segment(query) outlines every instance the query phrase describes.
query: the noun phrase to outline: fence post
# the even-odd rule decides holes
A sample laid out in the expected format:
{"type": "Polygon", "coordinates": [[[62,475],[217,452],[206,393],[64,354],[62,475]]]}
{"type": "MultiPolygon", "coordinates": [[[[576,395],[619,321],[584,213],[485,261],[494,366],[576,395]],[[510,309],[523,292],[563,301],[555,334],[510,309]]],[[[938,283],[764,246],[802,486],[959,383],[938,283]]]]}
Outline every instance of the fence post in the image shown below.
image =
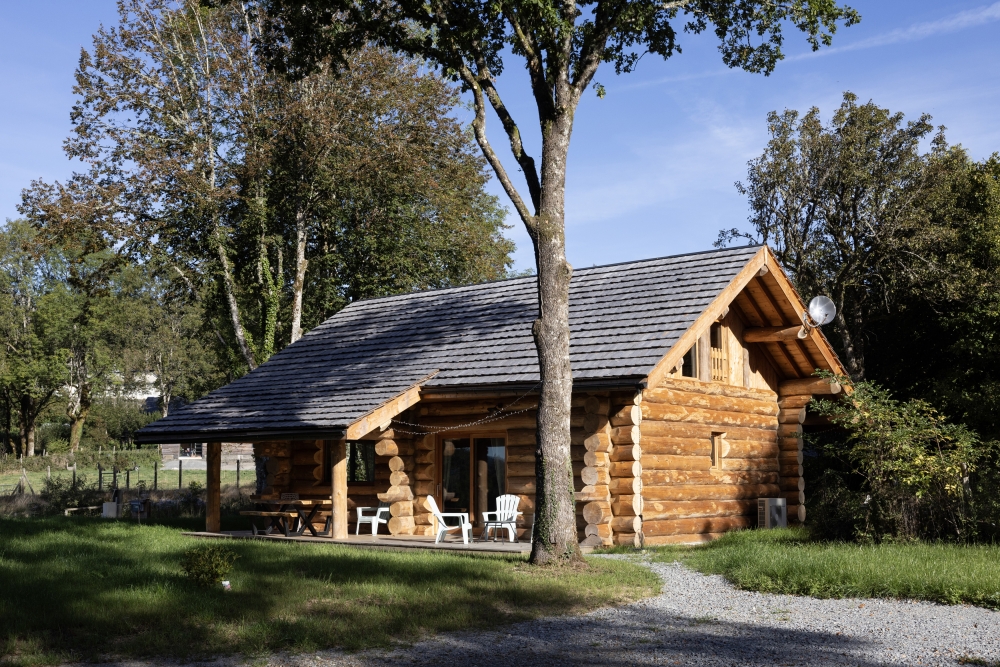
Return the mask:
{"type": "Polygon", "coordinates": [[[240,455],[237,455],[236,468],[236,484],[237,492],[239,495],[240,487],[240,480],[241,464],[241,460],[240,455]]]}
{"type": "Polygon", "coordinates": [[[153,490],[156,491],[158,483],[158,472],[159,464],[157,461],[154,465],[154,471],[153,490]]]}
{"type": "Polygon", "coordinates": [[[116,491],[118,488],[118,476],[119,470],[115,465],[112,471],[113,479],[112,477],[113,487],[116,491]]]}
{"type": "Polygon", "coordinates": [[[47,479],[50,480],[51,480],[51,466],[47,466],[47,479]]]}
{"type": "Polygon", "coordinates": [[[98,463],[98,471],[99,475],[98,486],[98,491],[103,491],[103,467],[98,463]]]}
{"type": "Polygon", "coordinates": [[[73,464],[72,473],[72,487],[75,491],[76,487],[77,481],[76,482],[77,468],[77,464],[75,463],[73,464]]]}
{"type": "Polygon", "coordinates": [[[130,474],[131,470],[130,469],[126,469],[126,490],[130,489],[130,474]]]}
{"type": "Polygon", "coordinates": [[[178,489],[183,489],[182,480],[182,475],[183,461],[178,457],[178,489]]]}

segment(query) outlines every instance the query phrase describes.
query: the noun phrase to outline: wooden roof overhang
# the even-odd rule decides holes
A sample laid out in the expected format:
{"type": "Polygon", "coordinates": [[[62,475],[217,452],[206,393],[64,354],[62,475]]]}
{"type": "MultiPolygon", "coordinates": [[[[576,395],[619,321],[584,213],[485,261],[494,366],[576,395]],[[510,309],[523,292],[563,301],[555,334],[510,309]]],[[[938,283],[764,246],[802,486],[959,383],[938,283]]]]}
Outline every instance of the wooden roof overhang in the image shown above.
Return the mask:
{"type": "MultiPolygon", "coordinates": [[[[767,246],[762,246],[732,281],[711,303],[650,373],[646,379],[648,386],[656,386],[681,360],[702,334],[731,308],[735,306],[747,327],[760,328],[767,327],[780,328],[801,326],[806,306],[773,254],[767,246]]],[[[792,338],[784,340],[756,343],[769,359],[782,380],[811,377],[817,369],[830,371],[839,375],[847,375],[846,371],[829,342],[819,328],[812,328],[805,339],[792,338]]]]}

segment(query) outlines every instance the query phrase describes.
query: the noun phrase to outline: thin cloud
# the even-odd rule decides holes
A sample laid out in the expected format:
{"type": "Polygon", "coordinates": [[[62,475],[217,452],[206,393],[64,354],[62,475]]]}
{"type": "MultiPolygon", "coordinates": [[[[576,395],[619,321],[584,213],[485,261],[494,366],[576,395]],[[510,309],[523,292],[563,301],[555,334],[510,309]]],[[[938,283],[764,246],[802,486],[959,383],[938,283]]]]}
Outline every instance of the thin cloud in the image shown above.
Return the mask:
{"type": "Polygon", "coordinates": [[[859,50],[906,42],[916,41],[937,35],[951,33],[983,25],[1000,20],[1000,1],[989,5],[963,11],[946,18],[934,21],[919,23],[903,28],[897,29],[856,42],[817,51],[800,54],[786,60],[797,60],[833,54],[842,52],[859,50]]]}

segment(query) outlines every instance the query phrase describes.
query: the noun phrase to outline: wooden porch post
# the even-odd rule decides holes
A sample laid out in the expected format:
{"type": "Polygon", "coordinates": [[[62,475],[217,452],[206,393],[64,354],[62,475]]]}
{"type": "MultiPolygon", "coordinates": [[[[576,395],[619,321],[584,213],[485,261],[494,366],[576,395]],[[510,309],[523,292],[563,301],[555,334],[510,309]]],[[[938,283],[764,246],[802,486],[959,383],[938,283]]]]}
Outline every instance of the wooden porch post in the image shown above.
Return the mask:
{"type": "Polygon", "coordinates": [[[206,505],[206,531],[212,533],[221,532],[220,506],[221,466],[221,442],[212,442],[206,444],[207,449],[206,456],[207,478],[206,505]]]}
{"type": "Polygon", "coordinates": [[[697,376],[700,381],[707,382],[711,382],[712,378],[711,361],[711,329],[707,328],[697,342],[697,376]]]}
{"type": "Polygon", "coordinates": [[[331,476],[332,484],[332,535],[332,539],[347,539],[348,529],[347,486],[348,481],[347,466],[347,452],[346,439],[340,439],[332,442],[332,472],[331,476]]]}

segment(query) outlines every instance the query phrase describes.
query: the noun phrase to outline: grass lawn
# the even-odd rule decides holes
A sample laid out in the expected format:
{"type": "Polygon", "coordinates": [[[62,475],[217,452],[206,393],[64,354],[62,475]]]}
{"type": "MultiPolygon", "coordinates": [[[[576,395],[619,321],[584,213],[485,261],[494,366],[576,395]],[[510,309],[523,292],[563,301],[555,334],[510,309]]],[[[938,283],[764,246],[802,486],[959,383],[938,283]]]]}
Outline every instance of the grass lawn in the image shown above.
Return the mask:
{"type": "Polygon", "coordinates": [[[627,562],[591,559],[587,568],[533,568],[520,557],[476,557],[437,552],[392,552],[314,544],[247,541],[226,542],[239,556],[231,576],[232,591],[198,589],[185,578],[180,565],[183,552],[205,542],[182,536],[179,529],[202,529],[202,520],[150,526],[96,519],[58,517],[0,521],[0,665],[35,665],[80,660],[152,657],[189,659],[237,652],[252,655],[278,650],[301,652],[332,647],[358,649],[414,640],[430,632],[487,627],[549,615],[579,612],[638,599],[658,592],[659,580],[645,568],[627,562]]]}
{"type": "Polygon", "coordinates": [[[866,545],[812,541],[804,529],[737,531],[705,546],[649,548],[656,561],[679,560],[702,573],[723,575],[737,587],[747,590],[805,595],[821,598],[859,597],[880,597],[917,599],[949,604],[967,603],[1000,610],[1000,546],[966,546],[926,543],[866,545]]]}

